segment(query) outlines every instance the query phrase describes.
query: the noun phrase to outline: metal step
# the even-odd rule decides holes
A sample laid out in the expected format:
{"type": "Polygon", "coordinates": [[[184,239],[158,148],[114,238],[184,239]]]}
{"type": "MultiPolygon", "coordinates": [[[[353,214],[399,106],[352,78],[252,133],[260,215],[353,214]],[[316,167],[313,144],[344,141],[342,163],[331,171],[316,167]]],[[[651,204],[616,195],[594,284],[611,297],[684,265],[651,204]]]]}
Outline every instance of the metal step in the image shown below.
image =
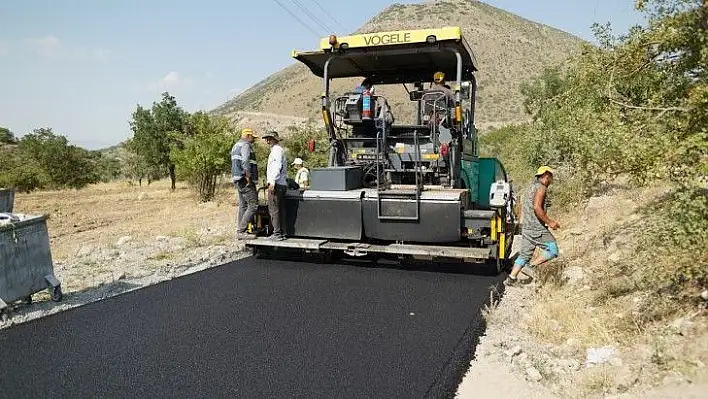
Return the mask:
{"type": "Polygon", "coordinates": [[[273,240],[264,237],[246,241],[246,246],[253,246],[276,247],[290,248],[299,249],[316,250],[320,249],[321,245],[327,242],[327,240],[317,239],[290,238],[280,241],[273,240]]]}
{"type": "Polygon", "coordinates": [[[372,253],[426,257],[440,257],[467,260],[484,261],[494,258],[492,248],[475,248],[451,246],[407,244],[391,244],[385,245],[356,242],[334,242],[318,239],[289,238],[282,241],[276,241],[265,238],[259,238],[245,242],[246,246],[275,247],[309,250],[334,250],[343,251],[352,256],[364,256],[372,253]]]}

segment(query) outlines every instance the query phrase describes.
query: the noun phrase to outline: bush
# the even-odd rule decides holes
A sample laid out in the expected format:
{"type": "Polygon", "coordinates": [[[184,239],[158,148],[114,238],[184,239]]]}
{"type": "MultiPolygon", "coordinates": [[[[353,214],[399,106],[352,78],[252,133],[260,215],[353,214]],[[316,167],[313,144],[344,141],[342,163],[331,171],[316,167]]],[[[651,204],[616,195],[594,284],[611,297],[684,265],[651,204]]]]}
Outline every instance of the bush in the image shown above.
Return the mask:
{"type": "Polygon", "coordinates": [[[171,157],[172,162],[176,165],[178,175],[186,179],[196,190],[200,201],[205,202],[213,199],[216,191],[216,185],[218,177],[230,171],[231,160],[230,151],[236,140],[236,136],[229,127],[228,123],[224,118],[212,117],[203,112],[198,112],[188,117],[192,135],[183,140],[182,147],[173,151],[171,157]]]}
{"type": "Polygon", "coordinates": [[[16,188],[19,191],[29,192],[34,190],[49,188],[56,189],[69,188],[78,189],[99,181],[101,177],[98,168],[99,158],[94,154],[84,149],[68,144],[66,137],[53,133],[51,129],[41,129],[35,130],[21,138],[16,147],[4,149],[3,161],[0,167],[0,179],[4,185],[16,188]]]}

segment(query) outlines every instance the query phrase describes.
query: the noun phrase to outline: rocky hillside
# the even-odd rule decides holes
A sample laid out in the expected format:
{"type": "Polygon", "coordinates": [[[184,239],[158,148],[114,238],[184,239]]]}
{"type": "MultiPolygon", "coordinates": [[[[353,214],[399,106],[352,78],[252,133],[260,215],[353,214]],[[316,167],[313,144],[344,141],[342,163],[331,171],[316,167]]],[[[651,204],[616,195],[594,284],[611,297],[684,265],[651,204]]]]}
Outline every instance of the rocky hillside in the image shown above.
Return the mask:
{"type": "MultiPolygon", "coordinates": [[[[481,129],[526,119],[519,90],[520,84],[540,71],[544,66],[562,63],[570,54],[579,49],[581,39],[551,27],[527,20],[516,15],[475,0],[444,0],[422,4],[406,5],[395,4],[387,8],[359,29],[356,33],[450,26],[460,26],[480,63],[477,124],[481,129]]],[[[304,65],[297,63],[270,76],[216,109],[214,113],[238,119],[237,112],[267,112],[308,118],[317,116],[321,83],[304,65]]],[[[397,86],[378,91],[389,97],[399,122],[412,121],[414,113],[403,87],[397,86]]],[[[333,92],[342,92],[353,87],[360,79],[334,81],[333,92]]],[[[316,49],[318,45],[314,40],[310,49],[316,49]]]]}

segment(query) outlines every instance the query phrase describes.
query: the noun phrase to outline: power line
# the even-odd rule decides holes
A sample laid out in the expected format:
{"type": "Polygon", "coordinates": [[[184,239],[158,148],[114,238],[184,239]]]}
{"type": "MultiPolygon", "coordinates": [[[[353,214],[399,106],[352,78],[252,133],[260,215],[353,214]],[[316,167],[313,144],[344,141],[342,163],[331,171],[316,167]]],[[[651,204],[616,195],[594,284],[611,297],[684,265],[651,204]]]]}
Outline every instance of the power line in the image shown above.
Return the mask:
{"type": "Polygon", "coordinates": [[[313,30],[309,25],[305,23],[298,17],[288,9],[282,4],[281,4],[279,0],[274,0],[278,5],[286,11],[295,19],[307,29],[314,34],[317,38],[321,38],[322,36],[313,30]]]}
{"type": "Polygon", "coordinates": [[[341,28],[342,28],[343,34],[346,33],[346,28],[336,19],[316,0],[312,0],[318,7],[322,12],[324,12],[327,17],[333,21],[341,28]]]}
{"type": "Polygon", "coordinates": [[[293,1],[297,7],[298,7],[310,17],[315,23],[316,24],[325,29],[326,32],[331,33],[332,33],[332,30],[318,18],[314,15],[304,6],[297,0],[293,0],[293,1]]]}

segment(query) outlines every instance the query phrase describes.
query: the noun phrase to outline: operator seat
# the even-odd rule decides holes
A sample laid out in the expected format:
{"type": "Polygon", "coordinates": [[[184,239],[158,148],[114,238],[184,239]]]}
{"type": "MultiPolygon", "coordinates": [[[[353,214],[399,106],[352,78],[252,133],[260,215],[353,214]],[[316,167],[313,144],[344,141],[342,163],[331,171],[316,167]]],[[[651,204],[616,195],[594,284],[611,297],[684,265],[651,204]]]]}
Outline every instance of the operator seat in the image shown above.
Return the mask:
{"type": "Polygon", "coordinates": [[[422,110],[423,114],[423,120],[425,124],[441,125],[449,128],[451,125],[451,113],[454,106],[454,98],[447,91],[437,88],[431,88],[424,91],[421,100],[423,104],[422,110]]]}

